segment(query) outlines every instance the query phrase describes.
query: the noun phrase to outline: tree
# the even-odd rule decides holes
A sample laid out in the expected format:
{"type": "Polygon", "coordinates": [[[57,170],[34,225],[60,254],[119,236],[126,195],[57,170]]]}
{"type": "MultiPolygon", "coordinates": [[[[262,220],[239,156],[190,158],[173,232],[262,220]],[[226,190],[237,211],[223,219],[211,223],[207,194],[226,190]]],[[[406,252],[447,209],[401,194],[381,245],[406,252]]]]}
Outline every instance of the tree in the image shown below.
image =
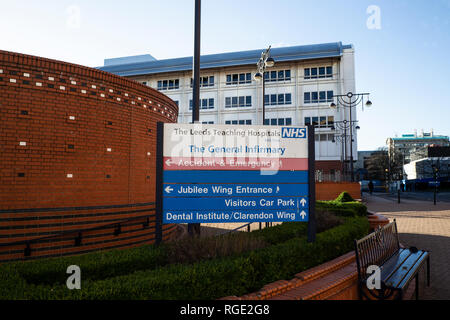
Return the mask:
{"type": "Polygon", "coordinates": [[[403,159],[402,155],[398,153],[393,155],[390,157],[386,147],[382,147],[376,151],[368,158],[366,163],[368,174],[368,178],[372,180],[389,181],[399,180],[403,179],[403,159]]]}

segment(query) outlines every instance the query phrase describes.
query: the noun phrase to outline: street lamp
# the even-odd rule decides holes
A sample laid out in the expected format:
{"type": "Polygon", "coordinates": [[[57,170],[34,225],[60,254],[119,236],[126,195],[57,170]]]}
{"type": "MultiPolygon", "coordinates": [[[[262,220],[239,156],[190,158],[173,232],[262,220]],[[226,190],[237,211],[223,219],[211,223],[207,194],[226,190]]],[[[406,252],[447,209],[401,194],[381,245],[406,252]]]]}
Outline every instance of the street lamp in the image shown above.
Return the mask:
{"type": "Polygon", "coordinates": [[[275,64],[275,60],[271,57],[270,56],[270,52],[271,46],[270,46],[264,51],[263,51],[259,60],[257,63],[257,71],[255,75],[254,74],[254,78],[257,82],[262,80],[262,104],[263,108],[262,113],[262,122],[264,126],[265,124],[265,80],[266,68],[270,68],[274,66],[275,64]]]}
{"type": "MultiPolygon", "coordinates": [[[[334,101],[330,104],[330,108],[336,109],[340,106],[344,108],[349,108],[349,112],[350,124],[349,128],[350,132],[350,160],[351,180],[353,183],[354,179],[353,156],[353,126],[354,122],[352,119],[352,108],[355,107],[362,103],[364,111],[364,97],[371,95],[368,93],[363,93],[355,94],[350,92],[344,95],[334,95],[332,99],[336,99],[336,104],[334,101]]],[[[365,104],[367,108],[372,106],[372,102],[368,99],[365,104]]],[[[346,121],[345,116],[344,117],[344,121],[346,121]]]]}
{"type": "MultiPolygon", "coordinates": [[[[350,121],[352,122],[345,120],[341,121],[336,121],[335,120],[333,129],[338,129],[343,133],[341,134],[336,134],[333,140],[336,141],[336,139],[341,142],[342,142],[342,160],[343,164],[342,166],[344,173],[344,175],[345,179],[349,179],[347,177],[348,170],[347,165],[347,142],[348,137],[350,137],[352,141],[353,140],[351,135],[347,134],[351,127],[355,125],[358,121],[356,120],[350,121]]],[[[359,129],[361,127],[357,126],[355,129],[359,129]]]]}

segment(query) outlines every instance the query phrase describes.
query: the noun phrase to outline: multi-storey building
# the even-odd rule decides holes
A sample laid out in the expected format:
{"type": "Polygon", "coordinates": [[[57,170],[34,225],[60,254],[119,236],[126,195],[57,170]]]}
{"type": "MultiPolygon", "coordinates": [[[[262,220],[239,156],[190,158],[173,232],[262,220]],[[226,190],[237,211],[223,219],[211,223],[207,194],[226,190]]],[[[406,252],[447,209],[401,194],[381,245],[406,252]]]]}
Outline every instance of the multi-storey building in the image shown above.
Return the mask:
{"type": "Polygon", "coordinates": [[[412,159],[412,155],[424,147],[433,145],[443,147],[450,146],[450,141],[448,136],[435,135],[433,131],[427,133],[422,131],[418,135],[417,131],[412,134],[404,134],[400,137],[395,137],[387,139],[386,143],[388,147],[389,156],[393,157],[396,153],[400,153],[404,159],[405,164],[418,159],[412,159]]]}
{"type": "MultiPolygon", "coordinates": [[[[262,83],[255,80],[256,66],[263,50],[256,50],[206,55],[201,57],[200,122],[210,124],[248,125],[252,124],[281,125],[303,125],[312,124],[316,126],[316,169],[321,173],[338,176],[342,169],[341,143],[336,143],[334,138],[336,133],[335,121],[349,120],[349,109],[344,108],[330,109],[334,95],[355,92],[354,49],[352,45],[345,45],[339,42],[323,44],[275,48],[271,48],[271,55],[275,60],[275,66],[266,70],[265,79],[265,93],[263,97],[262,83]],[[265,103],[265,119],[263,122],[263,99],[265,103]]],[[[192,123],[192,57],[158,60],[151,56],[142,56],[130,57],[105,60],[105,65],[99,69],[129,78],[156,89],[164,93],[179,105],[178,123],[192,123]]],[[[357,144],[356,129],[354,134],[353,151],[355,161],[357,157],[357,144]]],[[[358,118],[354,107],[352,111],[353,120],[358,118]]]]}

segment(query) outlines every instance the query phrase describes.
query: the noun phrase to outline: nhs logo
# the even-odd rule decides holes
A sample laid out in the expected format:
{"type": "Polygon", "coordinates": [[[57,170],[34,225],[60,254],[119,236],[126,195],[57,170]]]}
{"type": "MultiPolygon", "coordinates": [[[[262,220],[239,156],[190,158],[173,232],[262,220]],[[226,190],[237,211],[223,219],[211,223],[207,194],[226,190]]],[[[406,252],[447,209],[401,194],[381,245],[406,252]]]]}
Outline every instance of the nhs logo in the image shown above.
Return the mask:
{"type": "Polygon", "coordinates": [[[307,137],[307,129],[305,128],[300,128],[286,127],[282,127],[282,138],[289,138],[306,139],[307,137]]]}

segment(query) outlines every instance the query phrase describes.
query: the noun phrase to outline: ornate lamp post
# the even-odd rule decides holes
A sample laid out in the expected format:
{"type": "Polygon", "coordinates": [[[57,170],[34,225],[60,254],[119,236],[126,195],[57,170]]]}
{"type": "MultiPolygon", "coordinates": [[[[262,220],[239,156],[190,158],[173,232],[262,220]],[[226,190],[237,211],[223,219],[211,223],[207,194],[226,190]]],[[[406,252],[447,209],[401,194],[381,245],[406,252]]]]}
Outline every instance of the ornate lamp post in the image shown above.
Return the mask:
{"type": "Polygon", "coordinates": [[[271,57],[270,56],[270,52],[271,46],[269,46],[266,50],[262,52],[261,57],[257,63],[257,71],[255,75],[254,74],[254,78],[257,82],[262,80],[262,124],[265,125],[265,80],[266,68],[270,68],[274,66],[275,64],[275,60],[271,57]]]}
{"type": "MultiPolygon", "coordinates": [[[[347,180],[347,175],[348,171],[347,164],[348,161],[347,156],[347,147],[348,137],[352,138],[352,136],[346,132],[350,131],[351,127],[359,121],[355,120],[351,121],[344,120],[342,121],[336,121],[335,120],[333,129],[338,129],[342,132],[335,135],[333,142],[337,141],[342,142],[342,157],[344,176],[347,180]]],[[[360,127],[356,125],[355,129],[360,129],[360,127]]]]}
{"type": "MultiPolygon", "coordinates": [[[[361,93],[355,94],[350,92],[344,95],[334,95],[333,99],[336,99],[336,103],[334,102],[331,103],[330,108],[335,109],[341,107],[349,109],[349,115],[350,147],[350,160],[351,180],[353,183],[354,179],[353,158],[353,128],[355,123],[352,119],[352,109],[362,103],[364,109],[364,100],[365,96],[369,96],[369,93],[361,93]]],[[[372,106],[372,102],[368,99],[365,104],[368,107],[372,106]]],[[[344,122],[346,120],[344,114],[344,122]]]]}

